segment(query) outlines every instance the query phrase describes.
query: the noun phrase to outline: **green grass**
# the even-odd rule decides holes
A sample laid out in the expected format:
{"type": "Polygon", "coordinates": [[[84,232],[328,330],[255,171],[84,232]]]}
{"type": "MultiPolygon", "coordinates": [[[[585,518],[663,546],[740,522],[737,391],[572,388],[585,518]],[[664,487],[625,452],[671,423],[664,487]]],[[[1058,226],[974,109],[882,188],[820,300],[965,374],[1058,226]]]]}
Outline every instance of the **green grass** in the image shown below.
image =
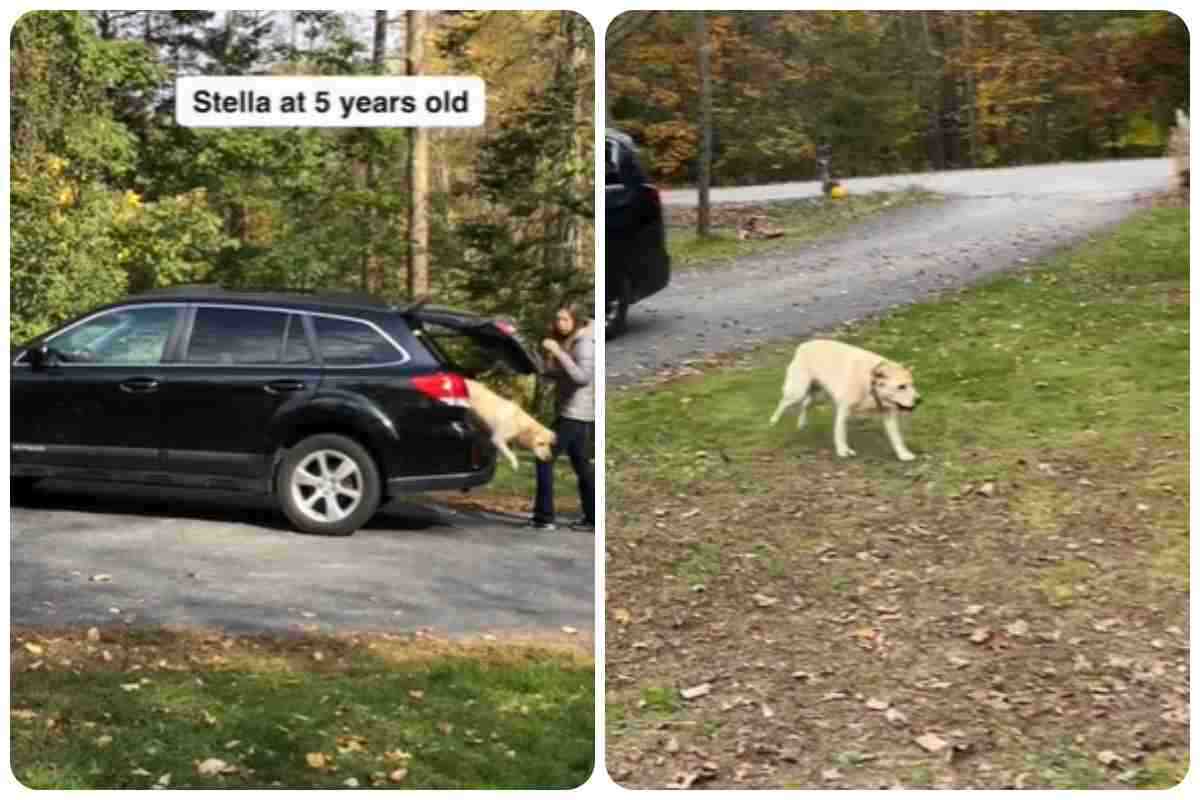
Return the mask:
{"type": "Polygon", "coordinates": [[[641,689],[641,705],[644,710],[651,713],[662,715],[670,715],[678,712],[681,706],[680,699],[677,691],[669,687],[651,686],[641,689]]]}
{"type": "Polygon", "coordinates": [[[675,575],[690,585],[701,584],[707,579],[720,573],[721,550],[716,545],[705,543],[690,545],[688,554],[676,565],[675,575]]]}
{"type": "MultiPolygon", "coordinates": [[[[919,459],[898,462],[876,418],[852,422],[848,437],[859,456],[845,461],[834,456],[828,403],[810,409],[808,428],[798,433],[793,415],[768,428],[795,342],[719,359],[702,374],[615,390],[608,395],[609,603],[655,610],[653,617],[609,639],[609,653],[622,664],[622,684],[609,692],[629,706],[681,675],[716,675],[730,665],[773,664],[781,652],[820,661],[839,684],[885,698],[914,675],[946,677],[946,688],[921,700],[913,730],[991,730],[986,773],[965,762],[917,752],[909,737],[854,707],[822,707],[829,735],[812,739],[798,763],[763,779],[763,784],[811,788],[823,770],[837,766],[847,782],[866,787],[898,779],[915,786],[1021,785],[1064,788],[1171,787],[1188,771],[1188,738],[1175,704],[1187,696],[1185,628],[1189,587],[1189,225],[1187,209],[1159,208],[1138,213],[1109,232],[1024,270],[824,335],[862,345],[911,366],[926,402],[906,422],[905,438],[919,459]],[[978,688],[989,683],[1003,693],[1069,697],[1030,726],[1019,703],[1003,709],[979,702],[978,688]],[[1105,680],[1125,682],[1099,727],[1091,716],[1093,687],[1105,680]],[[1163,661],[1153,685],[1111,671],[1114,656],[1132,664],[1163,661]],[[671,625],[696,616],[720,636],[702,648],[671,625]],[[804,600],[794,608],[747,612],[755,593],[804,600]],[[637,641],[688,641],[638,661],[637,641]],[[1161,734],[1152,755],[1134,762],[1145,729],[1161,734]],[[713,571],[702,596],[687,592],[680,577],[700,578],[713,571]],[[831,621],[847,624],[848,635],[816,636],[831,621]],[[964,665],[947,666],[946,654],[971,653],[964,665]],[[855,755],[858,742],[872,742],[870,761],[855,755]],[[1062,635],[1062,645],[1041,641],[1042,631],[1062,635]],[[853,742],[836,734],[862,726],[853,742]],[[965,638],[987,627],[986,643],[965,638]],[[1174,651],[1163,630],[1182,641],[1174,651]],[[791,570],[772,565],[786,555],[791,570]]],[[[611,730],[609,740],[636,786],[669,782],[677,765],[637,756],[661,747],[662,730],[648,714],[644,725],[611,730]]],[[[807,719],[808,699],[784,671],[754,677],[783,725],[807,719]]],[[[702,726],[714,717],[734,728],[760,723],[755,712],[684,703],[678,722],[702,726]]],[[[727,736],[706,746],[706,756],[723,765],[739,758],[727,736]]],[[[710,782],[714,789],[738,785],[723,773],[710,782]]]]}
{"type": "Polygon", "coordinates": [[[1067,740],[1054,749],[1029,757],[1028,762],[1042,783],[1054,789],[1086,789],[1093,788],[1103,783],[1106,777],[1103,767],[1086,753],[1072,746],[1067,740]]]}
{"type": "Polygon", "coordinates": [[[494,650],[487,653],[405,653],[404,646],[343,648],[335,642],[288,643],[276,652],[216,646],[216,664],[206,655],[196,663],[178,647],[161,650],[131,642],[113,661],[123,669],[97,668],[81,643],[68,653],[61,639],[43,639],[37,668],[20,646],[15,649],[12,694],[11,766],[18,780],[32,788],[148,788],[168,774],[170,786],[203,788],[292,787],[394,786],[408,788],[467,788],[574,787],[586,781],[592,770],[594,730],[593,669],[581,660],[545,651],[494,650]],[[196,765],[214,757],[235,768],[228,775],[199,776],[196,765]],[[324,766],[311,766],[308,754],[322,754],[324,766]],[[326,656],[318,663],[312,653],[323,648],[326,656]],[[64,657],[77,669],[60,666],[64,657]],[[145,667],[131,670],[131,660],[145,667]]]}
{"type": "MultiPolygon", "coordinates": [[[[1160,434],[1181,437],[1176,446],[1185,447],[1188,424],[1188,229],[1186,209],[1159,209],[1139,214],[1110,235],[1031,269],[958,294],[910,307],[881,320],[847,329],[836,336],[912,366],[925,402],[907,423],[906,441],[921,459],[913,466],[895,462],[876,420],[853,421],[849,438],[861,461],[877,462],[877,472],[902,488],[916,477],[952,494],[965,482],[992,479],[1038,448],[1081,448],[1118,459],[1151,418],[1160,434]]],[[[721,475],[737,481],[739,466],[765,456],[796,468],[815,454],[832,450],[831,411],[827,404],[813,406],[806,429],[797,434],[790,414],[774,429],[767,427],[794,345],[763,348],[731,368],[669,383],[610,394],[608,404],[609,494],[619,499],[623,482],[651,479],[678,491],[696,479],[721,475]]]]}
{"type": "Polygon", "coordinates": [[[738,241],[736,227],[744,214],[731,207],[715,207],[714,216],[718,224],[714,224],[711,237],[703,239],[697,238],[695,224],[671,224],[667,231],[667,247],[676,269],[704,268],[727,266],[736,258],[785,250],[800,242],[816,239],[841,231],[874,215],[912,205],[934,202],[938,196],[915,188],[897,193],[852,194],[844,199],[836,201],[822,198],[775,202],[744,213],[764,213],[771,227],[780,229],[785,235],[776,239],[738,241]]]}
{"type": "MultiPolygon", "coordinates": [[[[496,474],[491,483],[475,492],[481,497],[485,496],[489,493],[515,497],[528,497],[531,508],[536,487],[535,460],[531,454],[521,452],[519,456],[521,463],[518,471],[513,471],[505,460],[498,464],[496,474]]],[[[562,454],[555,465],[555,478],[554,489],[556,505],[578,507],[578,493],[575,475],[566,456],[562,454]]]]}

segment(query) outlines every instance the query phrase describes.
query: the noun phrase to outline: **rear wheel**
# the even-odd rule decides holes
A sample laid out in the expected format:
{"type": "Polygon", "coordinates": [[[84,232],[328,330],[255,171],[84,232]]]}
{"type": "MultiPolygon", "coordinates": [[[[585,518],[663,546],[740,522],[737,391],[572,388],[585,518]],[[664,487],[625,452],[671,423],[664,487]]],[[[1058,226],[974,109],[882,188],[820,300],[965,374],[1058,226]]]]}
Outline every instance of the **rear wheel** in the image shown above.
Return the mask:
{"type": "Polygon", "coordinates": [[[607,336],[618,336],[626,330],[627,318],[632,292],[628,277],[620,278],[615,295],[607,300],[606,306],[605,329],[607,336]]]}
{"type": "Polygon", "coordinates": [[[37,481],[33,478],[23,477],[10,477],[10,503],[13,504],[27,500],[32,496],[35,485],[37,481]]]}
{"type": "Polygon", "coordinates": [[[292,523],[301,531],[322,535],[347,536],[352,534],[373,516],[381,501],[381,481],[378,469],[371,455],[354,440],[336,434],[321,434],[306,438],[286,452],[276,479],[276,493],[282,509],[292,523]]]}

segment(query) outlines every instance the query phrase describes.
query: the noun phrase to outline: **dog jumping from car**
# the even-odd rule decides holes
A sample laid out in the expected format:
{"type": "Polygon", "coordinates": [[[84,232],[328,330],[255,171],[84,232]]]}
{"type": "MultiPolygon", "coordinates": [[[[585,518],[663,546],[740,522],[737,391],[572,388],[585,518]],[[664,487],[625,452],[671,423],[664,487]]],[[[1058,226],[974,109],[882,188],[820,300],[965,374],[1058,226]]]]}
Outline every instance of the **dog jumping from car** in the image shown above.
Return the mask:
{"type": "Polygon", "coordinates": [[[497,450],[506,457],[514,470],[519,468],[518,459],[509,447],[510,443],[514,443],[532,452],[539,461],[550,461],[553,456],[553,448],[556,443],[556,434],[544,426],[515,403],[499,395],[484,385],[472,380],[466,380],[471,409],[492,434],[492,441],[497,450]]]}
{"type": "Polygon", "coordinates": [[[882,415],[885,431],[896,456],[902,461],[911,461],[916,457],[905,445],[900,432],[900,415],[914,410],[921,401],[910,370],[873,352],[841,342],[829,340],[811,340],[798,346],[787,370],[780,402],[769,422],[774,426],[789,407],[800,404],[797,429],[804,429],[808,406],[820,390],[831,399],[835,409],[834,442],[837,455],[844,458],[856,455],[847,443],[846,423],[852,414],[873,413],[882,415]]]}

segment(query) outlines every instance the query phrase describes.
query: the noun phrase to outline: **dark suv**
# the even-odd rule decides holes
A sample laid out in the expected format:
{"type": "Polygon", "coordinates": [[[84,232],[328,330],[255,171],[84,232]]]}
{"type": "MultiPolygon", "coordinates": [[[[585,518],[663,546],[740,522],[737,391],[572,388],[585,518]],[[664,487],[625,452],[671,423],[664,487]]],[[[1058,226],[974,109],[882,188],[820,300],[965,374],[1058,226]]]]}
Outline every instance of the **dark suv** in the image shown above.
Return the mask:
{"type": "Polygon", "coordinates": [[[605,206],[606,332],[614,336],[625,330],[629,306],[667,287],[670,279],[670,259],[666,249],[663,213],[658,190],[648,182],[637,160],[634,144],[629,135],[610,129],[606,133],[606,199],[605,206]]]}
{"type": "Polygon", "coordinates": [[[466,489],[492,480],[496,456],[488,435],[470,416],[465,377],[499,366],[524,374],[540,371],[541,364],[507,321],[421,305],[398,307],[366,296],[231,292],[215,287],[186,287],[143,294],[91,312],[12,352],[11,472],[14,494],[28,489],[40,477],[257,492],[273,495],[294,526],[306,532],[347,536],[363,525],[390,496],[425,490],[466,489]]]}

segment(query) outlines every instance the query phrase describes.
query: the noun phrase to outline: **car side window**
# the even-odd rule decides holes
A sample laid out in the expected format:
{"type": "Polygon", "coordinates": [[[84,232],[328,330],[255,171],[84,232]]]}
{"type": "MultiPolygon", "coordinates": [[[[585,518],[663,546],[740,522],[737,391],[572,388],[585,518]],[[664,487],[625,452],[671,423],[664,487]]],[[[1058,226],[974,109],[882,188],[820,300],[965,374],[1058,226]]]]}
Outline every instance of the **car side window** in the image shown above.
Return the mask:
{"type": "Polygon", "coordinates": [[[299,315],[292,314],[289,318],[284,347],[283,362],[287,364],[308,364],[313,363],[315,359],[306,334],[303,318],[299,315]]]}
{"type": "Polygon", "coordinates": [[[281,357],[285,329],[289,316],[281,312],[252,309],[213,308],[201,307],[197,311],[186,353],[186,362],[192,364],[215,364],[236,365],[279,364],[281,357]]]}
{"type": "Polygon", "coordinates": [[[47,344],[65,364],[72,364],[127,366],[155,365],[161,362],[177,316],[177,308],[169,306],[152,306],[116,310],[100,315],[48,340],[47,344]]]}
{"type": "Polygon", "coordinates": [[[611,185],[622,185],[620,169],[620,146],[618,142],[611,140],[606,140],[606,186],[611,185]]]}
{"type": "Polygon", "coordinates": [[[316,316],[314,320],[320,352],[324,364],[335,366],[349,366],[380,365],[404,360],[406,355],[383,336],[379,331],[363,322],[339,318],[316,316]]]}

